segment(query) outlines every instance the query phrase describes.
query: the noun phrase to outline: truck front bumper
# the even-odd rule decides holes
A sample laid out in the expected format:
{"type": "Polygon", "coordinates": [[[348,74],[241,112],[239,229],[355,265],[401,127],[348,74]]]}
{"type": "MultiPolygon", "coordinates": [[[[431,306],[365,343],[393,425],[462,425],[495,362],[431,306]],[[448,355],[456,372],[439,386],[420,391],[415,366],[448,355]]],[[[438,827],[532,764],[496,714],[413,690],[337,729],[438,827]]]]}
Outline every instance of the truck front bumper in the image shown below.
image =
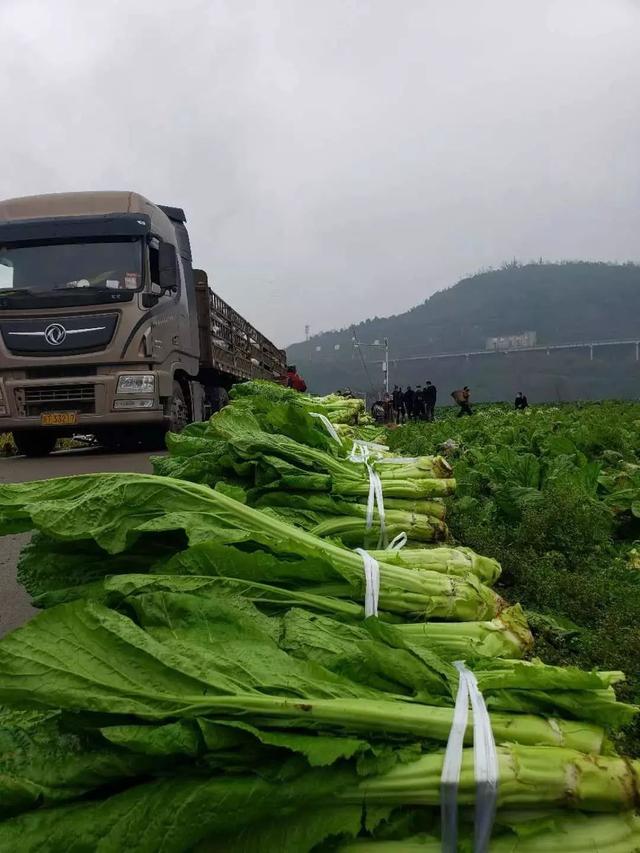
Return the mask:
{"type": "Polygon", "coordinates": [[[90,432],[109,427],[142,424],[161,424],[169,419],[162,399],[158,395],[159,384],[157,374],[153,393],[118,393],[118,379],[121,374],[130,374],[124,371],[119,373],[63,378],[27,379],[13,378],[0,381],[0,432],[39,428],[54,429],[59,433],[90,432]],[[58,414],[65,415],[66,420],[72,423],[45,423],[56,419],[49,416],[58,414]],[[3,401],[6,414],[2,414],[3,401]]]}

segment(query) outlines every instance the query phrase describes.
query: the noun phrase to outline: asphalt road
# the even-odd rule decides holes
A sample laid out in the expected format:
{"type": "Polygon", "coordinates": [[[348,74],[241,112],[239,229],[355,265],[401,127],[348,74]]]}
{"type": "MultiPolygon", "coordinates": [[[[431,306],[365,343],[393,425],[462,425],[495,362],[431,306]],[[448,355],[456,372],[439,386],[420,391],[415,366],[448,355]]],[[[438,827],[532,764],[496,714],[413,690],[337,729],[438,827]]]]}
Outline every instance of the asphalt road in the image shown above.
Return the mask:
{"type": "MultiPolygon", "coordinates": [[[[152,472],[147,453],[113,454],[107,453],[98,448],[90,448],[56,452],[42,459],[29,459],[22,457],[0,459],[0,482],[18,482],[77,474],[100,472],[152,472]]],[[[0,636],[24,623],[36,612],[30,605],[28,597],[16,580],[16,566],[19,552],[29,538],[29,533],[0,538],[0,636]]]]}

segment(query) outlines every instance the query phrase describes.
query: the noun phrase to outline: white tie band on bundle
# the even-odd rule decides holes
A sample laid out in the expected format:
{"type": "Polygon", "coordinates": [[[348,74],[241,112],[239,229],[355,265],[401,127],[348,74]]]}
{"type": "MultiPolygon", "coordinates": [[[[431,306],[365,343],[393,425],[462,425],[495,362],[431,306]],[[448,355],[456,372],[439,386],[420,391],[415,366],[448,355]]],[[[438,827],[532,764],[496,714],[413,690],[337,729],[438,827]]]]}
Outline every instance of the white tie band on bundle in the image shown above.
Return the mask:
{"type": "Polygon", "coordinates": [[[355,441],[348,459],[352,462],[365,465],[369,476],[369,490],[367,503],[366,524],[366,530],[370,531],[373,525],[374,505],[377,508],[380,526],[380,531],[377,548],[381,549],[385,548],[388,540],[386,528],[382,484],[380,477],[374,470],[370,461],[371,448],[382,448],[382,445],[358,441],[355,441]]]}
{"type": "Polygon", "coordinates": [[[408,538],[406,532],[401,532],[395,536],[387,546],[386,551],[399,551],[407,544],[408,538]]]}
{"type": "Polygon", "coordinates": [[[366,466],[369,476],[370,487],[367,506],[366,531],[371,530],[373,525],[374,505],[374,497],[379,517],[380,531],[377,545],[378,549],[385,549],[388,539],[386,528],[385,513],[383,498],[382,483],[380,478],[371,465],[367,461],[366,466]]]}
{"type": "Polygon", "coordinates": [[[458,813],[457,797],[462,761],[464,738],[467,727],[469,702],[473,711],[474,768],[476,792],[474,839],[474,853],[488,853],[496,806],[499,774],[497,754],[489,716],[484,700],[474,675],[460,660],[453,663],[460,674],[452,724],[444,758],[441,776],[441,797],[442,853],[457,853],[458,813]]]}
{"type": "Polygon", "coordinates": [[[378,607],[380,583],[380,574],[379,565],[376,559],[371,556],[367,551],[361,548],[356,548],[355,551],[362,557],[365,580],[365,618],[372,616],[378,617],[378,607]]]}
{"type": "Polygon", "coordinates": [[[367,449],[371,451],[380,452],[380,453],[385,452],[389,450],[388,446],[383,444],[356,439],[353,446],[358,445],[367,449]]]}
{"type": "Polygon", "coordinates": [[[310,412],[311,417],[318,418],[324,426],[331,437],[342,447],[342,441],[337,432],[334,426],[328,418],[322,413],[310,412]]]}

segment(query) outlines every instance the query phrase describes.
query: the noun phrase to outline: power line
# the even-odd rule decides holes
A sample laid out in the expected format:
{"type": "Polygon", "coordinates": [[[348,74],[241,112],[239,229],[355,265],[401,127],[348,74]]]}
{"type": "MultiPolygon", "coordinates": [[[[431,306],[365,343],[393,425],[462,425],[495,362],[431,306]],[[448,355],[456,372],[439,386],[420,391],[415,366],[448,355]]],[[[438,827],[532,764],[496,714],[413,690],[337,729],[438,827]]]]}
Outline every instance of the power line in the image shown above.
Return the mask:
{"type": "MultiPolygon", "coordinates": [[[[552,351],[578,349],[589,349],[591,361],[593,357],[593,349],[601,347],[628,346],[635,346],[635,360],[640,362],[640,339],[635,337],[630,339],[610,340],[596,340],[592,341],[530,346],[526,347],[496,348],[483,350],[450,352],[408,356],[400,356],[392,359],[393,363],[438,359],[465,358],[487,356],[493,356],[497,354],[510,355],[520,353],[544,352],[548,354],[552,351]]],[[[380,361],[371,361],[370,364],[380,364],[380,361]]]]}

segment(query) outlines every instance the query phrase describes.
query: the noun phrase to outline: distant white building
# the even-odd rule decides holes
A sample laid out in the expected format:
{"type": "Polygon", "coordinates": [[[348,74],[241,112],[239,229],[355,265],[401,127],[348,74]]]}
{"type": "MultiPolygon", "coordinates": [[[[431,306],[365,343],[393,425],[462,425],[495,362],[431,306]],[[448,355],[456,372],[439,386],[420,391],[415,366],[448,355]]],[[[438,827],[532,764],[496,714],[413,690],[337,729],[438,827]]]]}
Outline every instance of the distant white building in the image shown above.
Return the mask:
{"type": "Polygon", "coordinates": [[[505,350],[532,347],[536,345],[537,339],[536,331],[526,331],[521,333],[494,337],[486,338],[486,350],[505,350]]]}

